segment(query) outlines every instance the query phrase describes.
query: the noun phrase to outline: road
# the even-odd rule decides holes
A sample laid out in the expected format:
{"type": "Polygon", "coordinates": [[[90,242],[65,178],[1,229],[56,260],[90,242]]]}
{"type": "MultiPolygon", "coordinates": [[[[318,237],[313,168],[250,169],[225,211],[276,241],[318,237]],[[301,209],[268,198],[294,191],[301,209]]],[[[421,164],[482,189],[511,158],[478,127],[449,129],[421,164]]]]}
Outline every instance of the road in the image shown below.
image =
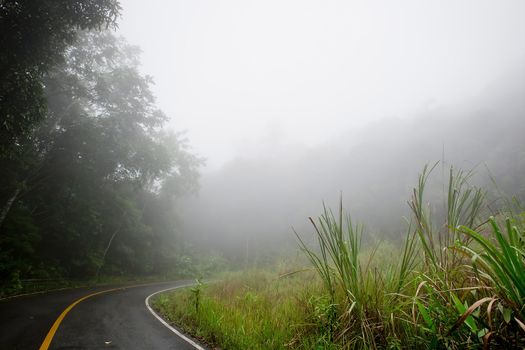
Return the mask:
{"type": "Polygon", "coordinates": [[[193,346],[164,325],[148,310],[144,300],[151,294],[161,290],[182,286],[185,282],[173,282],[137,286],[123,287],[107,292],[110,288],[73,289],[20,297],[0,301],[0,350],[37,350],[44,346],[46,335],[50,341],[48,349],[100,349],[153,350],[157,349],[196,350],[193,346]],[[51,339],[48,334],[63,312],[77,301],[61,321],[51,339]],[[80,301],[84,297],[98,292],[103,292],[80,301]]]}

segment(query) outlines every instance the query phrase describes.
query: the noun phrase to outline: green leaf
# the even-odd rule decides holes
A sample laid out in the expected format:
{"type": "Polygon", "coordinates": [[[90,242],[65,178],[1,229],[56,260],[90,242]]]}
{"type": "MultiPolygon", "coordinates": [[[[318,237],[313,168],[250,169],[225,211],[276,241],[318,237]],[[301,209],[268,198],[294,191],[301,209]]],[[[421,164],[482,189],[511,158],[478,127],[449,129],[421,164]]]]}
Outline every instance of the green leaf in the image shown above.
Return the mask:
{"type": "Polygon", "coordinates": [[[435,325],[426,308],[418,301],[416,301],[417,306],[419,311],[428,327],[433,331],[435,331],[435,325]]]}
{"type": "Polygon", "coordinates": [[[503,308],[502,314],[503,314],[504,321],[508,324],[510,322],[511,318],[512,312],[511,310],[507,308],[503,308]]]}
{"type": "Polygon", "coordinates": [[[484,336],[488,333],[488,329],[484,328],[480,330],[477,334],[478,338],[482,338],[484,336]]]}

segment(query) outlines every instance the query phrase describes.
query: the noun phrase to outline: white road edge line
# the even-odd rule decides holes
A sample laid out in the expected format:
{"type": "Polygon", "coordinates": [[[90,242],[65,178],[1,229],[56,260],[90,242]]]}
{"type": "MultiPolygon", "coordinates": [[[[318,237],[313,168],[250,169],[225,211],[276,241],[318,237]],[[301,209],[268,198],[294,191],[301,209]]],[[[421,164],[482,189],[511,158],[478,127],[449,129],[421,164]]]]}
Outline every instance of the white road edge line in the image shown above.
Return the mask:
{"type": "Polygon", "coordinates": [[[178,336],[187,342],[191,345],[196,349],[201,350],[207,350],[201,346],[191,339],[170,325],[151,308],[149,304],[149,299],[155,295],[171,290],[186,287],[193,285],[193,284],[187,284],[175,287],[173,287],[158,291],[146,297],[145,301],[145,305],[152,315],[156,317],[161,323],[178,336]]]}

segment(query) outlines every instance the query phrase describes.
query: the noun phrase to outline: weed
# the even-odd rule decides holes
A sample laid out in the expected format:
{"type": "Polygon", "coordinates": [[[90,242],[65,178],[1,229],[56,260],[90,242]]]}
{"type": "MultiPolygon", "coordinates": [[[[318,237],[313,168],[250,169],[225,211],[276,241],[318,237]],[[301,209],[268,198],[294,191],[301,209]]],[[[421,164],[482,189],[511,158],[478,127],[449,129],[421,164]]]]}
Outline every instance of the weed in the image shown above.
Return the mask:
{"type": "Polygon", "coordinates": [[[197,314],[199,311],[199,309],[201,297],[202,288],[203,284],[201,280],[201,278],[196,278],[196,284],[189,290],[192,292],[194,301],[195,311],[197,314]]]}

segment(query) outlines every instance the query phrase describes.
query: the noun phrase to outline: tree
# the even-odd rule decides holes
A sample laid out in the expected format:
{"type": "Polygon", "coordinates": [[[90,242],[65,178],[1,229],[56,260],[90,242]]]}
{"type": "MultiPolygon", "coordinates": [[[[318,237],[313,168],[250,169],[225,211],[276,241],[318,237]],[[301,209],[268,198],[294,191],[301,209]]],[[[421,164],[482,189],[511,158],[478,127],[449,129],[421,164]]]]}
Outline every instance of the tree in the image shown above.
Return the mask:
{"type": "Polygon", "coordinates": [[[189,151],[186,140],[179,134],[167,133],[161,129],[167,117],[155,106],[155,99],[150,89],[151,78],[141,75],[137,68],[139,50],[116,38],[109,32],[83,32],[79,36],[76,44],[65,49],[64,63],[49,71],[44,78],[48,115],[23,146],[28,159],[14,172],[21,190],[1,229],[0,247],[22,256],[26,254],[12,247],[9,243],[21,221],[32,225],[35,238],[28,243],[39,261],[22,260],[22,275],[27,275],[37,265],[54,266],[57,274],[72,277],[92,276],[101,271],[107,273],[152,273],[162,265],[157,254],[162,247],[174,245],[173,206],[174,199],[195,189],[201,160],[189,151]],[[150,207],[164,209],[154,213],[149,212],[150,207]]]}
{"type": "Polygon", "coordinates": [[[46,115],[46,100],[44,95],[45,85],[42,79],[50,70],[62,61],[65,48],[74,43],[78,30],[83,30],[114,26],[121,10],[118,0],[5,0],[0,3],[0,83],[0,157],[11,157],[18,151],[25,138],[46,115]]]}

